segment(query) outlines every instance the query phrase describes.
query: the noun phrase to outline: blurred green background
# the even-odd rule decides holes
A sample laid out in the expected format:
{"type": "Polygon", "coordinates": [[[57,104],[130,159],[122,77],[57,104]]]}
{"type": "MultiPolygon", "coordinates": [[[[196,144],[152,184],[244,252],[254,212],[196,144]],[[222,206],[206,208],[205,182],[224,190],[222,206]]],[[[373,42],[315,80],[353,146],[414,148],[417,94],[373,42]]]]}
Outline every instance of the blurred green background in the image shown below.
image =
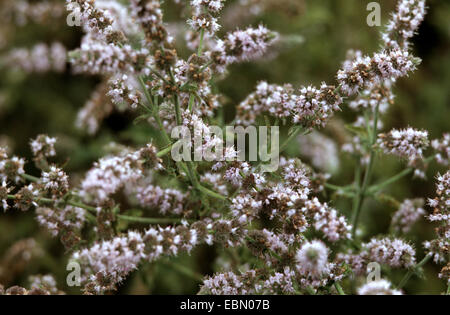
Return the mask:
{"type": "MultiPolygon", "coordinates": [[[[223,32],[239,27],[261,23],[285,36],[296,39],[295,43],[279,45],[269,60],[241,64],[231,67],[229,76],[216,84],[222,95],[227,119],[232,120],[235,106],[249,94],[260,79],[274,83],[291,83],[295,86],[333,82],[348,49],[358,49],[369,54],[380,49],[379,27],[369,27],[366,23],[368,1],[354,0],[264,0],[267,11],[257,15],[249,14],[249,10],[237,8],[237,1],[228,1],[223,16],[223,32]]],[[[60,163],[67,162],[66,169],[75,181],[104,153],[103,146],[111,141],[127,144],[141,144],[149,141],[150,128],[143,124],[133,125],[134,114],[115,112],[103,122],[101,129],[95,136],[90,136],[75,128],[76,113],[89,98],[96,85],[100,82],[99,78],[71,74],[70,70],[62,74],[26,74],[0,62],[0,143],[8,145],[15,154],[30,159],[29,140],[42,132],[59,138],[58,150],[60,163]]],[[[409,77],[398,82],[395,89],[396,102],[382,118],[385,128],[411,126],[428,130],[433,140],[449,130],[450,108],[450,1],[428,0],[429,11],[418,35],[413,39],[415,55],[423,60],[418,70],[409,77]]],[[[66,258],[62,245],[39,227],[35,221],[33,213],[20,213],[14,209],[0,215],[0,264],[5,262],[11,254],[11,246],[21,239],[34,238],[44,252],[2,281],[4,285],[26,284],[27,277],[32,274],[52,272],[56,276],[61,288],[74,293],[78,291],[64,287],[66,258]]],[[[0,56],[7,53],[12,47],[30,47],[36,43],[60,41],[70,50],[79,46],[81,35],[80,28],[66,26],[65,15],[57,19],[50,19],[42,24],[29,23],[20,27],[12,25],[2,18],[0,56]]],[[[147,266],[146,272],[136,272],[121,288],[120,293],[196,293],[199,284],[168,261],[147,266]]],[[[428,181],[405,179],[390,188],[389,193],[401,200],[405,198],[433,196],[435,190],[433,176],[442,169],[432,167],[427,171],[428,181]]],[[[370,236],[386,232],[394,208],[370,200],[365,205],[362,225],[370,236]]],[[[201,274],[211,274],[215,269],[215,259],[224,249],[201,247],[190,256],[182,256],[174,260],[201,274]]],[[[437,278],[439,267],[428,264],[425,270],[426,279],[412,278],[405,291],[413,294],[439,293],[444,291],[444,283],[437,278]]],[[[434,237],[432,226],[423,219],[408,236],[413,242],[422,258],[421,242],[434,237]]],[[[349,184],[353,179],[353,163],[348,156],[341,155],[341,166],[331,181],[340,184],[349,184]]],[[[384,159],[376,168],[375,180],[394,174],[401,170],[402,164],[393,159],[384,159]]],[[[165,0],[166,21],[175,21],[183,10],[171,0],[165,0]]],[[[397,1],[383,0],[381,4],[383,22],[387,21],[397,1]]],[[[344,106],[343,110],[334,120],[352,122],[356,115],[344,106]]],[[[348,215],[349,202],[344,200],[332,200],[333,205],[348,215]]],[[[326,128],[323,133],[336,137],[336,129],[326,128]]],[[[287,153],[297,154],[296,143],[292,144],[287,153]]],[[[189,55],[181,42],[181,55],[189,55]]],[[[30,163],[27,172],[37,174],[30,163]]],[[[399,280],[402,275],[400,271],[392,280],[399,280]]],[[[61,6],[62,1],[53,1],[61,6]]],[[[7,2],[1,1],[0,8],[7,2]]]]}

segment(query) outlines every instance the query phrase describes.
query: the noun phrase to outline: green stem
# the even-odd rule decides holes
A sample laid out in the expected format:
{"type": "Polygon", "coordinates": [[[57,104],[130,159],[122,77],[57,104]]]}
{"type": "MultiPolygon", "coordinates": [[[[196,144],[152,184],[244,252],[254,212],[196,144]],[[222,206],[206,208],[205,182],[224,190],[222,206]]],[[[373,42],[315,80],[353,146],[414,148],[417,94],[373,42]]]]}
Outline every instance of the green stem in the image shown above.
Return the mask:
{"type": "Polygon", "coordinates": [[[279,153],[281,154],[287,147],[292,140],[298,135],[299,135],[301,131],[306,132],[303,128],[299,127],[296,127],[295,129],[282,144],[281,144],[279,153]]]}
{"type": "MultiPolygon", "coordinates": [[[[152,108],[152,114],[167,144],[171,144],[171,141],[161,121],[159,113],[159,109],[157,103],[153,102],[151,95],[150,95],[143,79],[142,76],[139,76],[138,79],[144,92],[145,98],[152,108]]],[[[156,102],[156,97],[155,100],[156,102]]]]}
{"type": "Polygon", "coordinates": [[[192,112],[193,106],[195,100],[195,96],[192,92],[190,95],[188,106],[189,111],[192,112]]]}
{"type": "Polygon", "coordinates": [[[162,157],[166,155],[170,152],[171,152],[172,148],[172,145],[169,145],[168,147],[160,151],[155,155],[158,157],[162,157]]]}
{"type": "Polygon", "coordinates": [[[366,191],[370,182],[371,177],[372,173],[375,156],[375,151],[373,147],[376,141],[377,137],[377,129],[378,121],[379,105],[380,103],[378,102],[375,109],[374,116],[374,122],[372,135],[370,143],[370,156],[368,165],[367,165],[363,181],[361,188],[357,190],[357,193],[355,197],[354,204],[354,209],[352,221],[352,237],[355,238],[356,233],[359,220],[361,212],[363,202],[366,195],[366,191]]]}
{"type": "Polygon", "coordinates": [[[420,268],[424,265],[431,259],[432,255],[433,254],[428,254],[421,261],[408,271],[406,275],[403,278],[400,283],[397,287],[399,289],[403,288],[414,273],[420,268]]]}
{"type": "Polygon", "coordinates": [[[97,213],[97,209],[94,207],[86,205],[82,203],[71,201],[69,201],[66,203],[75,207],[81,208],[94,213],[96,214],[97,213]]]}
{"type": "Polygon", "coordinates": [[[179,99],[178,95],[175,95],[175,105],[176,121],[178,126],[181,126],[182,120],[181,115],[181,111],[180,106],[179,99]]]}
{"type": "Polygon", "coordinates": [[[203,186],[201,185],[200,185],[196,188],[199,190],[203,193],[213,198],[219,199],[222,200],[227,200],[227,197],[224,196],[203,186]]]}
{"type": "Polygon", "coordinates": [[[334,285],[340,296],[341,295],[346,295],[340,284],[337,282],[335,282],[334,285]]]}
{"type": "Polygon", "coordinates": [[[332,190],[339,191],[352,191],[353,189],[353,185],[345,186],[340,186],[328,183],[325,183],[324,186],[332,190]]]}
{"type": "Polygon", "coordinates": [[[197,54],[200,57],[202,55],[203,45],[204,38],[204,34],[205,32],[203,28],[202,28],[200,32],[200,37],[198,49],[197,54]]]}
{"type": "MultiPolygon", "coordinates": [[[[408,168],[395,175],[383,182],[379,184],[377,184],[373,186],[368,189],[368,194],[373,194],[379,191],[385,187],[395,182],[408,175],[414,171],[414,168],[408,168]]],[[[430,156],[423,161],[427,163],[431,161],[435,158],[434,156],[430,156]]]]}
{"type": "Polygon", "coordinates": [[[40,178],[30,175],[26,174],[21,174],[21,177],[32,182],[39,182],[40,180],[40,178]]]}

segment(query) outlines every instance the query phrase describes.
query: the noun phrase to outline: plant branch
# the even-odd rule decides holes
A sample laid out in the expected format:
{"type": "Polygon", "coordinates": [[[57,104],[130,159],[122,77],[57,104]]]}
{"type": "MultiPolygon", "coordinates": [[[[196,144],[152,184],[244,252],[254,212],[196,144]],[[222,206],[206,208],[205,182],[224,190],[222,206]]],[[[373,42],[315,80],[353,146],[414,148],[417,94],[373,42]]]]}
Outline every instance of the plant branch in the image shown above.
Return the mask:
{"type": "Polygon", "coordinates": [[[406,275],[403,278],[400,283],[397,287],[399,289],[403,288],[414,273],[420,268],[424,265],[431,259],[432,255],[433,254],[428,254],[421,261],[408,271],[406,275]]]}

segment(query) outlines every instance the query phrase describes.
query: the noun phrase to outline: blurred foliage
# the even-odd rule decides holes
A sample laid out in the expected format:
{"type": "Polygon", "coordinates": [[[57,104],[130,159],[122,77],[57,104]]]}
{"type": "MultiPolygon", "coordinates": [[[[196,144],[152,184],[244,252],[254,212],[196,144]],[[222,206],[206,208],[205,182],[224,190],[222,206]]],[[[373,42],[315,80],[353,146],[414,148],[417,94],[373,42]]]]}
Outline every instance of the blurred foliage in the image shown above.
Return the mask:
{"type": "MultiPolygon", "coordinates": [[[[295,86],[332,82],[348,49],[359,49],[368,54],[379,49],[379,28],[366,25],[366,4],[371,1],[351,0],[266,0],[269,9],[258,16],[246,15],[232,7],[237,5],[237,1],[228,1],[223,18],[223,32],[234,28],[237,20],[240,27],[261,23],[291,39],[296,39],[295,44],[283,45],[269,60],[232,66],[228,77],[216,85],[223,96],[225,118],[230,122],[234,116],[234,107],[253,90],[258,80],[266,80],[272,83],[291,83],[295,86]]],[[[0,143],[8,145],[15,154],[30,159],[29,140],[42,132],[59,138],[57,149],[61,163],[68,161],[66,168],[75,182],[104,152],[104,146],[112,141],[136,146],[149,141],[151,130],[144,125],[133,125],[133,113],[115,113],[107,118],[98,134],[91,137],[76,129],[74,123],[78,109],[82,107],[99,81],[98,78],[71,75],[69,71],[63,74],[27,75],[0,63],[0,143]]],[[[408,78],[401,80],[395,88],[396,102],[382,118],[385,128],[412,126],[429,130],[432,139],[449,130],[450,108],[450,1],[428,0],[429,12],[414,41],[414,53],[424,60],[418,70],[408,78]]],[[[131,276],[121,289],[120,293],[197,293],[199,282],[175,266],[182,265],[198,273],[209,274],[213,272],[217,254],[224,251],[231,261],[235,254],[220,248],[201,247],[191,255],[149,265],[131,276]]],[[[36,273],[54,273],[62,289],[78,292],[64,287],[66,259],[62,246],[38,226],[31,213],[22,213],[12,210],[0,216],[0,260],[15,242],[32,237],[46,253],[27,265],[6,284],[26,285],[27,276],[36,273]]],[[[66,26],[64,17],[41,24],[28,24],[22,27],[0,26],[3,30],[0,36],[6,36],[6,46],[0,46],[0,55],[15,47],[28,47],[39,42],[61,41],[69,50],[78,46],[82,35],[80,29],[66,26]]],[[[432,197],[435,190],[433,177],[440,169],[430,168],[427,173],[429,181],[405,179],[390,188],[389,194],[397,198],[432,197]]],[[[370,236],[386,232],[394,209],[388,205],[370,201],[365,204],[362,223],[370,236]]],[[[413,278],[406,288],[406,292],[418,294],[437,293],[444,291],[444,284],[437,279],[438,268],[428,264],[425,270],[426,280],[413,278]]],[[[423,220],[410,234],[420,257],[422,240],[433,238],[433,228],[423,220]]],[[[347,157],[342,155],[341,168],[332,180],[338,184],[352,183],[354,163],[347,157]]],[[[385,159],[376,165],[375,180],[400,171],[402,165],[393,159],[385,159]]],[[[166,21],[175,20],[182,9],[170,0],[165,0],[166,21]]],[[[397,1],[381,0],[382,20],[386,22],[397,1]]],[[[335,120],[351,121],[355,115],[345,107],[335,120]]],[[[340,209],[350,209],[349,202],[336,200],[335,206],[340,209]]],[[[326,128],[325,133],[335,137],[336,129],[326,128]]],[[[298,152],[294,141],[288,153],[298,152]]],[[[36,169],[27,169],[28,173],[35,174],[36,169]]],[[[402,271],[395,278],[401,279],[402,271]]]]}

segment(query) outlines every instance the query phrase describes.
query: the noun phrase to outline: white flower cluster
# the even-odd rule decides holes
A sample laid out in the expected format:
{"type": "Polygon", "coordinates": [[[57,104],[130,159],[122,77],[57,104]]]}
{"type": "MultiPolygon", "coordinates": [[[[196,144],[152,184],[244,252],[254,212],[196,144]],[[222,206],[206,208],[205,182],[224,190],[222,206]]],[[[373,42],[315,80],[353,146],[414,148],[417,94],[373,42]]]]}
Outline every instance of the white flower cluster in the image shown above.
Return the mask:
{"type": "Polygon", "coordinates": [[[420,199],[407,199],[403,201],[399,208],[395,213],[392,219],[392,227],[398,232],[404,233],[408,233],[411,229],[414,224],[425,214],[425,210],[423,208],[424,204],[424,200],[419,198],[420,199]]]}
{"type": "Polygon", "coordinates": [[[224,0],[191,0],[191,5],[193,9],[193,14],[192,18],[187,22],[191,26],[194,31],[200,32],[201,30],[205,30],[209,36],[213,35],[220,29],[220,25],[218,24],[218,20],[215,16],[222,10],[224,0]]]}
{"type": "Polygon", "coordinates": [[[150,44],[152,41],[161,42],[165,41],[170,42],[173,40],[168,34],[163,24],[163,13],[160,7],[160,0],[130,0],[130,8],[132,17],[140,24],[146,35],[146,39],[150,44]]]}
{"type": "Polygon", "coordinates": [[[76,127],[87,132],[88,134],[93,135],[98,131],[100,123],[106,117],[113,111],[113,106],[111,101],[105,96],[108,92],[108,88],[106,84],[100,84],[94,91],[91,96],[80,111],[78,113],[76,120],[76,127]]]}
{"type": "Polygon", "coordinates": [[[43,171],[42,174],[41,179],[45,190],[55,197],[60,197],[64,195],[68,192],[69,188],[68,176],[62,169],[52,165],[48,171],[43,171]]]}
{"type": "Polygon", "coordinates": [[[391,81],[407,75],[416,68],[413,58],[407,50],[397,49],[376,53],[372,58],[367,56],[358,56],[353,60],[346,61],[343,65],[343,69],[339,70],[337,75],[337,79],[343,92],[349,96],[354,95],[366,88],[370,88],[374,85],[377,85],[386,81],[391,81]]]}
{"type": "MultiPolygon", "coordinates": [[[[125,35],[131,35],[135,34],[139,32],[139,28],[135,21],[132,17],[130,13],[132,7],[120,2],[112,0],[95,0],[95,7],[99,10],[106,12],[113,21],[113,28],[118,31],[122,31],[125,35]]],[[[118,39],[122,36],[117,33],[118,39]]],[[[84,30],[88,33],[91,32],[88,30],[84,30]]]]}
{"type": "Polygon", "coordinates": [[[307,276],[315,278],[322,278],[329,270],[328,262],[329,250],[324,243],[318,240],[313,240],[302,245],[302,246],[296,253],[297,268],[300,274],[306,277],[307,276]]]}
{"type": "Polygon", "coordinates": [[[324,126],[327,121],[331,118],[334,112],[340,109],[339,105],[342,103],[342,98],[335,92],[335,88],[324,83],[318,89],[312,86],[302,87],[296,95],[291,85],[287,85],[281,86],[268,84],[267,82],[260,82],[256,88],[256,92],[252,93],[237,107],[237,123],[245,125],[254,124],[257,116],[263,113],[265,113],[281,119],[290,117],[294,123],[299,124],[307,128],[318,126],[324,126]]]}
{"type": "Polygon", "coordinates": [[[336,143],[330,138],[314,130],[313,132],[305,136],[299,136],[297,140],[299,147],[301,156],[307,158],[311,163],[311,165],[321,171],[326,172],[332,173],[336,172],[339,167],[340,162],[339,157],[338,149],[336,143]]]}
{"type": "Polygon", "coordinates": [[[374,85],[361,91],[357,98],[349,103],[349,107],[355,110],[370,109],[374,111],[377,106],[380,113],[386,113],[389,107],[394,101],[394,96],[391,89],[392,85],[390,81],[384,81],[384,87],[374,85]]]}
{"type": "Polygon", "coordinates": [[[377,142],[378,146],[387,154],[391,154],[412,161],[423,158],[423,153],[429,145],[428,135],[428,131],[422,131],[411,128],[400,130],[394,129],[386,134],[379,134],[377,142]]]}
{"type": "Polygon", "coordinates": [[[375,262],[389,266],[395,268],[408,268],[414,266],[416,261],[415,258],[415,251],[412,246],[399,239],[388,239],[390,238],[377,239],[373,238],[369,243],[363,244],[363,248],[367,251],[368,255],[368,261],[375,262]]]}
{"type": "Polygon", "coordinates": [[[126,235],[117,237],[111,240],[97,243],[89,249],[85,249],[78,251],[73,254],[72,258],[91,270],[89,270],[92,275],[90,279],[85,279],[96,283],[90,291],[97,293],[101,293],[106,290],[111,290],[116,283],[120,283],[128,273],[136,269],[139,263],[145,256],[144,251],[145,247],[142,235],[130,230],[126,235]],[[111,285],[111,287],[102,285],[103,281],[99,281],[102,276],[109,277],[108,281],[104,281],[111,285]]]}
{"type": "Polygon", "coordinates": [[[212,277],[208,277],[203,281],[203,285],[201,291],[206,294],[221,295],[243,295],[254,294],[257,292],[257,288],[253,285],[247,284],[254,282],[256,275],[255,271],[251,270],[241,275],[237,275],[232,272],[221,273],[217,274],[212,277]]]}
{"type": "Polygon", "coordinates": [[[110,81],[110,89],[107,94],[107,95],[111,97],[112,102],[117,105],[124,103],[128,104],[132,108],[137,108],[138,104],[141,103],[141,96],[137,89],[137,82],[130,77],[124,74],[110,81]]]}
{"type": "Polygon", "coordinates": [[[436,198],[428,200],[428,205],[434,209],[433,213],[427,217],[432,222],[437,222],[442,225],[437,229],[437,238],[434,240],[425,242],[424,246],[434,257],[434,262],[443,262],[448,261],[448,255],[450,251],[450,171],[448,171],[443,175],[437,175],[436,194],[436,198]]]}
{"type": "Polygon", "coordinates": [[[112,45],[93,39],[92,37],[86,36],[82,40],[81,48],[70,53],[70,61],[74,68],[75,73],[102,74],[114,74],[118,72],[128,72],[133,73],[141,71],[145,65],[148,65],[151,61],[148,56],[149,52],[147,49],[136,50],[127,44],[122,46],[112,45]]]}
{"type": "Polygon", "coordinates": [[[8,187],[8,186],[5,180],[4,181],[3,179],[2,184],[0,187],[0,204],[5,212],[8,208],[9,207],[7,202],[8,200],[8,194],[11,192],[12,188],[13,187],[8,187]]]}
{"type": "Polygon", "coordinates": [[[38,2],[31,2],[27,0],[5,0],[5,7],[2,8],[2,17],[20,26],[24,26],[29,23],[44,24],[57,19],[63,17],[65,12],[64,5],[58,3],[46,1],[38,2]]]}
{"type": "Polygon", "coordinates": [[[31,276],[29,277],[30,287],[33,290],[45,290],[54,295],[57,294],[62,294],[62,293],[57,287],[57,283],[55,279],[52,275],[46,274],[48,275],[39,275],[31,276]]]}
{"type": "Polygon", "coordinates": [[[276,40],[277,34],[260,25],[258,28],[248,28],[244,30],[238,30],[226,34],[225,39],[217,41],[215,46],[211,52],[211,56],[214,62],[215,62],[216,70],[220,72],[224,72],[227,65],[256,59],[262,56],[270,45],[276,40]]]}
{"type": "Polygon", "coordinates": [[[450,133],[445,133],[447,134],[444,134],[442,139],[440,140],[437,139],[433,140],[431,144],[433,149],[437,152],[436,154],[436,158],[437,162],[443,165],[448,167],[450,164],[450,133]]]}
{"type": "Polygon", "coordinates": [[[369,282],[364,285],[358,289],[358,295],[402,295],[402,292],[391,288],[392,284],[388,281],[383,279],[375,281],[369,282]]]}
{"type": "Polygon", "coordinates": [[[294,287],[295,271],[289,267],[285,267],[282,272],[276,272],[265,281],[262,286],[262,293],[267,294],[273,295],[280,292],[283,294],[295,294],[296,291],[294,287]]]}
{"type": "Polygon", "coordinates": [[[185,111],[183,114],[183,119],[182,123],[185,128],[182,131],[180,138],[192,140],[193,141],[185,144],[190,148],[193,148],[194,157],[196,156],[203,157],[204,160],[209,161],[219,161],[223,159],[223,152],[215,148],[223,148],[224,142],[222,134],[219,134],[204,122],[202,118],[196,114],[185,111]]]}
{"type": "Polygon", "coordinates": [[[188,199],[188,194],[175,189],[164,189],[158,186],[150,185],[144,186],[139,186],[135,188],[136,197],[140,205],[145,208],[152,208],[158,209],[161,214],[175,214],[179,215],[184,213],[186,204],[188,199]]]}
{"type": "Polygon", "coordinates": [[[230,221],[220,220],[214,222],[208,221],[198,221],[191,226],[181,225],[176,227],[156,228],[151,228],[142,233],[131,231],[124,235],[97,243],[90,248],[80,250],[74,253],[72,258],[80,263],[85,267],[83,271],[85,275],[82,281],[85,285],[85,291],[92,293],[101,293],[112,290],[132,271],[137,268],[139,263],[145,261],[153,261],[164,255],[177,255],[181,252],[189,253],[196,246],[202,243],[212,244],[214,242],[225,243],[224,246],[233,246],[234,237],[240,244],[242,241],[236,224],[230,221]],[[88,279],[87,275],[91,275],[88,279]]]}
{"type": "Polygon", "coordinates": [[[116,24],[114,19],[109,10],[99,8],[96,4],[95,0],[66,0],[67,11],[72,11],[78,15],[85,30],[85,31],[98,39],[103,40],[109,43],[120,41],[123,39],[123,35],[116,24]]]}
{"type": "Polygon", "coordinates": [[[9,158],[7,153],[6,148],[0,147],[0,181],[7,181],[9,180],[18,183],[22,181],[21,175],[25,174],[24,168],[25,160],[16,156],[9,158]]]}
{"type": "Polygon", "coordinates": [[[44,73],[52,71],[57,72],[64,72],[66,68],[66,54],[67,56],[66,48],[60,43],[56,42],[49,45],[42,43],[37,44],[30,48],[17,48],[12,50],[5,58],[8,63],[17,68],[28,73],[44,73]]]}
{"type": "Polygon", "coordinates": [[[351,231],[352,227],[348,223],[345,217],[340,215],[337,210],[330,207],[325,203],[320,203],[317,198],[314,198],[305,202],[305,206],[301,209],[306,215],[307,217],[311,218],[313,226],[317,231],[321,231],[327,239],[331,242],[335,242],[339,240],[351,239],[351,231]]]}
{"type": "Polygon", "coordinates": [[[85,179],[82,181],[80,195],[87,200],[93,199],[97,204],[106,201],[108,197],[116,192],[126,184],[135,182],[143,176],[145,159],[152,160],[150,159],[158,160],[155,155],[156,149],[150,144],[145,148],[132,152],[127,152],[121,156],[113,156],[100,159],[86,175],[85,179]],[[144,155],[147,153],[151,155],[148,157],[144,155]]]}
{"type": "Polygon", "coordinates": [[[401,47],[408,48],[408,40],[413,37],[419,26],[423,20],[426,12],[425,4],[425,0],[402,0],[397,3],[397,8],[387,26],[386,32],[382,33],[382,39],[386,47],[393,48],[401,47]]]}
{"type": "Polygon", "coordinates": [[[56,138],[53,138],[46,135],[39,135],[37,138],[32,140],[30,146],[31,144],[31,149],[34,157],[42,156],[45,157],[52,157],[56,155],[56,152],[54,146],[56,142],[56,138]]]}
{"type": "Polygon", "coordinates": [[[36,218],[39,224],[46,228],[54,237],[61,233],[66,233],[70,231],[80,231],[85,223],[86,217],[85,219],[86,211],[83,209],[71,206],[67,206],[60,209],[53,209],[45,207],[38,207],[36,210],[36,218]]]}

